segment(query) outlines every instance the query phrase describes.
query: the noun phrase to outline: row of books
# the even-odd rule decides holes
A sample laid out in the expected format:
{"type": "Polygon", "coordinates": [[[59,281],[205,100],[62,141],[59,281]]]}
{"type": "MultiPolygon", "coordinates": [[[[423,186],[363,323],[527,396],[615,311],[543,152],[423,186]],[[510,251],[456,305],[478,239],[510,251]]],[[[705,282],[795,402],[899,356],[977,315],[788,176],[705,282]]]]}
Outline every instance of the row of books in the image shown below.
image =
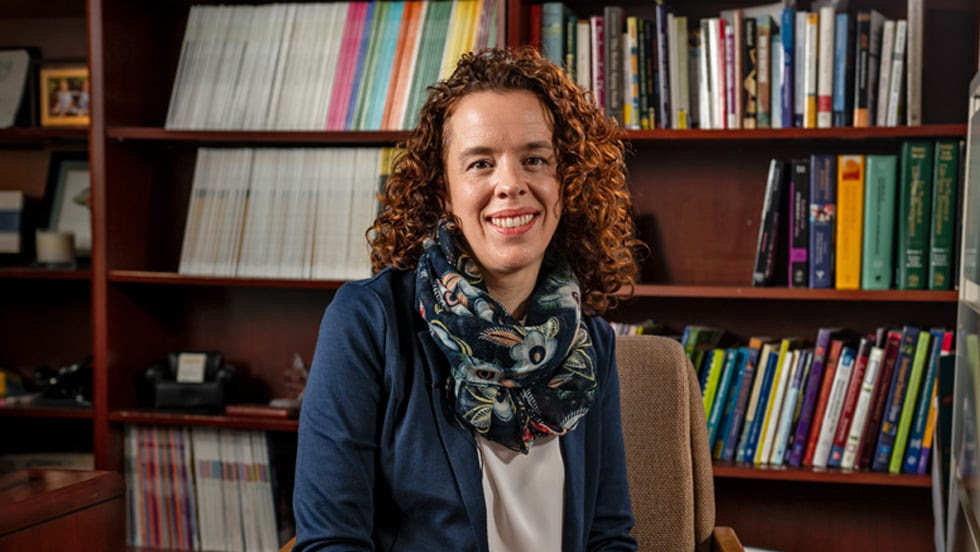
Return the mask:
{"type": "Polygon", "coordinates": [[[497,0],[389,0],[295,4],[192,6],[189,13],[166,121],[167,129],[375,130],[412,128],[426,95],[427,86],[449,75],[464,52],[497,45],[497,0]]]}
{"type": "Polygon", "coordinates": [[[375,219],[378,207],[377,197],[388,174],[394,148],[199,148],[197,157],[178,271],[190,275],[341,280],[367,277],[371,275],[370,253],[365,234],[375,219]]]}
{"type": "Polygon", "coordinates": [[[904,141],[898,154],[816,154],[804,159],[771,160],[761,215],[752,283],[757,286],[784,285],[795,287],[884,290],[891,288],[949,290],[954,284],[959,201],[964,142],[958,139],[904,141]]]}
{"type": "Polygon", "coordinates": [[[746,347],[718,348],[723,329],[695,325],[686,328],[681,342],[699,373],[713,458],[759,465],[827,467],[897,473],[927,474],[938,412],[938,386],[952,384],[954,333],[943,329],[921,329],[909,324],[901,329],[880,328],[875,334],[857,337],[840,328],[820,328],[811,349],[799,338],[751,338],[746,347]]]}
{"type": "Polygon", "coordinates": [[[540,41],[543,53],[566,70],[613,116],[630,129],[669,128],[737,129],[742,128],[826,128],[834,126],[889,126],[921,124],[921,73],[922,25],[921,0],[909,0],[908,19],[890,19],[873,9],[839,14],[829,5],[810,12],[784,7],[782,2],[741,9],[723,10],[718,17],[701,18],[693,27],[687,16],[674,14],[665,3],[656,2],[653,20],[626,14],[621,6],[606,6],[601,13],[581,18],[559,1],[531,7],[532,42],[540,41]]]}
{"type": "Polygon", "coordinates": [[[278,549],[273,483],[265,432],[198,427],[171,427],[126,425],[124,440],[124,468],[127,486],[127,539],[129,546],[189,550],[267,551],[278,549]]]}

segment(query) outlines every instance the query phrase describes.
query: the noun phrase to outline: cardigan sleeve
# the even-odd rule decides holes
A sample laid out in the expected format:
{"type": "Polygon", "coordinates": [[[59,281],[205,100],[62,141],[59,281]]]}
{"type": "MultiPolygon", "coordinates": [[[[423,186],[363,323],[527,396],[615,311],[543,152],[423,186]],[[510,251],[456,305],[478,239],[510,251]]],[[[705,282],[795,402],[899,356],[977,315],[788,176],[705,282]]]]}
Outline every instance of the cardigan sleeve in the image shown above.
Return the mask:
{"type": "Polygon", "coordinates": [[[380,300],[366,285],[346,284],[339,289],[326,311],[321,323],[314,356],[304,394],[300,418],[293,504],[297,533],[296,552],[312,550],[372,550],[375,477],[379,421],[382,416],[383,349],[386,315],[380,300]]]}
{"type": "Polygon", "coordinates": [[[610,327],[604,321],[595,325],[603,335],[593,337],[607,342],[604,358],[597,360],[605,364],[605,380],[600,380],[601,396],[598,406],[601,410],[600,457],[599,479],[594,513],[589,532],[587,549],[591,551],[635,551],[637,547],[635,540],[630,534],[634,524],[631,506],[621,425],[619,383],[615,352],[615,338],[610,327]]]}

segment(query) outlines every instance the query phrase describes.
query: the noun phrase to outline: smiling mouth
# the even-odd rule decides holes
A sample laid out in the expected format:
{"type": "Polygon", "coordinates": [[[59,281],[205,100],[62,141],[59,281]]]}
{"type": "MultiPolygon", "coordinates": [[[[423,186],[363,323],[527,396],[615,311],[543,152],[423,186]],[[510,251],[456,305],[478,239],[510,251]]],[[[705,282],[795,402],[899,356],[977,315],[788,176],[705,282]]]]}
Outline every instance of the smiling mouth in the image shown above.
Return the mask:
{"type": "Polygon", "coordinates": [[[525,214],[525,215],[505,217],[491,217],[490,222],[495,226],[503,228],[517,228],[528,224],[535,218],[536,214],[525,214]]]}

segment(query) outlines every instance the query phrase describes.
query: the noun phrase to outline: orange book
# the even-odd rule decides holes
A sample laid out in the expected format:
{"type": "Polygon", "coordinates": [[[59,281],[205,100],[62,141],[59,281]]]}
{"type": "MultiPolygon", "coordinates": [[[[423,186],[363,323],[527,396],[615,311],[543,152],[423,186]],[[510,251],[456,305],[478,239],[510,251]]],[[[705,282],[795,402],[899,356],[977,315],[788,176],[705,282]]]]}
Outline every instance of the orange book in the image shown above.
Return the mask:
{"type": "Polygon", "coordinates": [[[382,121],[382,129],[400,129],[403,123],[405,106],[411,89],[415,63],[420,39],[420,31],[424,18],[427,1],[408,1],[404,7],[402,25],[399,34],[396,50],[396,59],[393,65],[394,71],[389,89],[382,121]]]}
{"type": "Polygon", "coordinates": [[[829,349],[820,388],[818,399],[807,440],[806,448],[802,465],[812,466],[817,443],[821,431],[821,427],[835,375],[841,350],[844,344],[843,339],[833,339],[831,343],[829,349]]]}
{"type": "Polygon", "coordinates": [[[861,274],[863,217],[864,207],[863,201],[864,193],[865,155],[838,155],[838,191],[836,243],[836,265],[835,288],[845,290],[855,290],[860,288],[861,274]]]}

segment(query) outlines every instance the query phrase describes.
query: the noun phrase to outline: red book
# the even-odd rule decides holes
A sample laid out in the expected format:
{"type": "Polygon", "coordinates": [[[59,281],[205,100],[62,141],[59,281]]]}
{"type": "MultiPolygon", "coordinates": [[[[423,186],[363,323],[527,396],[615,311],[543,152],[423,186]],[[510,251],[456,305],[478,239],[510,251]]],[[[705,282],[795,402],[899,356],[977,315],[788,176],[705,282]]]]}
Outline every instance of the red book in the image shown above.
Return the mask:
{"type": "Polygon", "coordinates": [[[531,4],[529,7],[529,18],[528,22],[529,26],[529,44],[541,52],[542,38],[542,4],[531,4]]]}
{"type": "Polygon", "coordinates": [[[858,447],[855,468],[868,469],[871,464],[876,439],[880,428],[892,376],[896,363],[901,342],[901,331],[895,330],[890,330],[887,335],[884,350],[884,356],[875,388],[873,392],[869,413],[869,418],[858,447]]]}
{"type": "Polygon", "coordinates": [[[854,368],[851,375],[834,438],[828,465],[830,467],[840,467],[856,405],[863,382],[865,372],[870,355],[871,348],[874,342],[873,337],[869,336],[861,339],[857,353],[854,368]]]}
{"type": "Polygon", "coordinates": [[[807,441],[803,462],[804,466],[812,466],[814,455],[830,393],[834,379],[841,350],[844,344],[843,339],[833,339],[831,343],[828,352],[818,398],[807,441]]]}

